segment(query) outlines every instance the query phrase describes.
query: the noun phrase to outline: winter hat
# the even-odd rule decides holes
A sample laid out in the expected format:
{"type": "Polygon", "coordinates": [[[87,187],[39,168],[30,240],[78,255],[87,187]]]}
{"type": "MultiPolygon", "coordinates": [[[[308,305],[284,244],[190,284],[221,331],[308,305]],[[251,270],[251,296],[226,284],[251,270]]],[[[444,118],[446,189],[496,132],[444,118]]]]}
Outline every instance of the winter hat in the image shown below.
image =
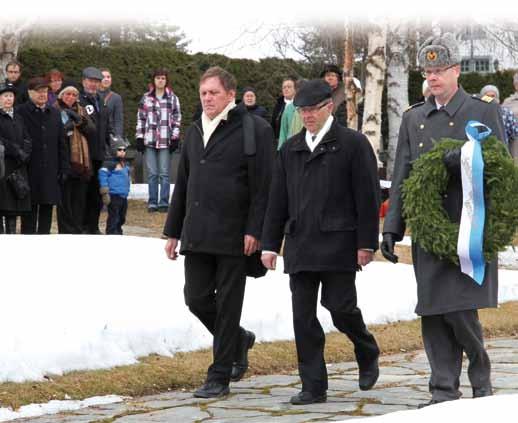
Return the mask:
{"type": "Polygon", "coordinates": [[[75,87],[71,85],[69,85],[60,90],[60,91],[58,95],[58,99],[62,99],[63,95],[68,92],[74,92],[79,95],[79,90],[75,87]]]}
{"type": "Polygon", "coordinates": [[[116,136],[110,135],[110,146],[113,158],[117,156],[117,152],[119,148],[126,148],[129,146],[129,142],[123,138],[119,136],[116,136]]]}
{"type": "Polygon", "coordinates": [[[35,77],[31,79],[30,79],[27,84],[28,90],[37,90],[43,88],[48,88],[48,83],[49,83],[47,79],[43,77],[35,77]]]}
{"type": "Polygon", "coordinates": [[[496,86],[492,85],[487,85],[483,87],[480,92],[480,96],[484,96],[489,92],[491,91],[496,93],[496,97],[498,101],[500,97],[499,89],[496,86]]]}
{"type": "Polygon", "coordinates": [[[243,95],[244,96],[247,92],[251,92],[255,95],[257,95],[257,94],[254,88],[249,86],[248,87],[244,87],[242,91],[243,95]]]}
{"type": "Polygon", "coordinates": [[[328,72],[334,73],[337,75],[339,80],[342,81],[342,72],[337,65],[333,64],[328,64],[327,66],[326,64],[320,75],[321,78],[324,78],[326,73],[330,73],[328,72]]]}
{"type": "Polygon", "coordinates": [[[428,38],[420,47],[418,54],[419,65],[423,68],[432,67],[444,67],[451,66],[461,63],[461,58],[458,43],[455,37],[452,33],[446,33],[440,36],[433,36],[428,38]]]}

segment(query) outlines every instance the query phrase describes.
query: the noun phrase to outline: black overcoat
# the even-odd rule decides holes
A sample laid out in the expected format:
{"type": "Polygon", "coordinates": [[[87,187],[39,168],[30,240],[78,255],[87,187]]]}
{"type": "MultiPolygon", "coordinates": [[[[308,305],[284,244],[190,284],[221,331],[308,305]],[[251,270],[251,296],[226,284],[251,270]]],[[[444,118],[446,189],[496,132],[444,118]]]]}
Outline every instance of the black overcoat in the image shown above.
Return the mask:
{"type": "Polygon", "coordinates": [[[26,127],[32,141],[32,153],[28,168],[31,191],[31,204],[59,204],[61,195],[60,176],[69,173],[69,160],[65,142],[63,125],[59,111],[55,108],[47,105],[43,108],[38,108],[31,100],[15,108],[16,112],[22,116],[26,127]]]}
{"type": "Polygon", "coordinates": [[[17,215],[31,211],[31,204],[30,195],[21,200],[15,196],[6,179],[14,170],[19,169],[24,178],[28,181],[27,166],[31,152],[31,140],[23,122],[23,118],[15,112],[12,119],[5,111],[0,110],[0,139],[5,148],[5,178],[0,181],[0,214],[17,215]]]}
{"type": "Polygon", "coordinates": [[[357,249],[378,249],[380,191],[376,157],[369,142],[363,134],[341,126],[335,119],[331,127],[312,153],[305,140],[306,129],[291,137],[278,152],[262,237],[262,249],[279,252],[284,235],[285,237],[284,260],[284,271],[291,274],[303,271],[327,271],[340,272],[357,270],[357,249]]]}
{"type": "Polygon", "coordinates": [[[94,95],[83,92],[80,93],[79,101],[80,105],[85,108],[88,115],[94,124],[97,131],[87,134],[89,150],[91,160],[98,161],[103,161],[109,156],[110,148],[110,134],[114,133],[109,121],[109,112],[99,94],[94,95]]]}
{"type": "Polygon", "coordinates": [[[195,121],[187,130],[181,154],[177,178],[163,234],[171,238],[181,238],[181,253],[191,252],[240,256],[244,255],[244,234],[260,239],[267,201],[271,170],[273,135],[272,128],[264,119],[250,114],[254,121],[255,131],[256,153],[251,160],[255,169],[255,190],[250,186],[248,174],[248,159],[244,152],[243,128],[242,121],[245,110],[244,106],[240,105],[229,111],[228,120],[222,120],[204,147],[201,120],[195,121]]]}
{"type": "MultiPolygon", "coordinates": [[[[390,196],[390,206],[384,222],[383,233],[394,233],[397,240],[402,240],[406,227],[402,212],[401,186],[410,173],[413,161],[433,147],[434,142],[446,137],[466,141],[465,127],[468,121],[476,120],[490,127],[493,135],[502,140],[504,136],[503,122],[500,114],[499,105],[489,99],[489,103],[467,93],[461,87],[443,110],[438,110],[433,95],[424,103],[417,104],[404,113],[400,129],[390,196]]],[[[432,315],[497,306],[498,288],[498,275],[497,260],[487,264],[483,286],[477,285],[471,278],[460,271],[460,267],[426,252],[418,244],[412,243],[413,264],[417,283],[417,301],[416,313],[420,315],[432,315]]],[[[462,206],[462,186],[451,177],[447,189],[443,196],[443,207],[453,222],[460,222],[462,206]]]]}

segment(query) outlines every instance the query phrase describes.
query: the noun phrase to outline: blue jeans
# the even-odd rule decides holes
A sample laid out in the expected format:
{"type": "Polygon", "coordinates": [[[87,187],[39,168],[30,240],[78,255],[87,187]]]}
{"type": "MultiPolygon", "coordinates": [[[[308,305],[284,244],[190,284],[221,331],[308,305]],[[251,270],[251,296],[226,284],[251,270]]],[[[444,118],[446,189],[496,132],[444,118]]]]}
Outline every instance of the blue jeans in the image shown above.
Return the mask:
{"type": "Polygon", "coordinates": [[[144,157],[147,170],[148,188],[149,195],[148,204],[148,208],[168,207],[169,203],[170,188],[169,175],[171,155],[168,148],[162,149],[158,149],[151,147],[146,147],[144,157]],[[160,199],[158,196],[158,186],[160,183],[160,199]]]}

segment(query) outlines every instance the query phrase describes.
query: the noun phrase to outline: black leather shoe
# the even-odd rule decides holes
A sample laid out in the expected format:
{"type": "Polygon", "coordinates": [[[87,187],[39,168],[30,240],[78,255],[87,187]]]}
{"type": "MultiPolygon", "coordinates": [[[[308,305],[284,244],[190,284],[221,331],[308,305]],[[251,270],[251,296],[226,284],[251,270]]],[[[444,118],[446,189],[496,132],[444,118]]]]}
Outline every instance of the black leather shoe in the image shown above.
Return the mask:
{"type": "Polygon", "coordinates": [[[422,403],[418,404],[417,408],[419,409],[432,405],[440,403],[445,401],[442,401],[433,399],[428,402],[424,403],[422,403]]]}
{"type": "Polygon", "coordinates": [[[482,397],[491,396],[493,395],[492,388],[490,387],[485,387],[483,388],[473,388],[473,398],[478,398],[482,397]]]}
{"type": "Polygon", "coordinates": [[[327,401],[327,396],[325,392],[323,394],[315,395],[310,392],[306,391],[302,391],[290,398],[290,403],[294,405],[304,405],[316,403],[323,403],[327,401]]]}
{"type": "Polygon", "coordinates": [[[158,212],[163,213],[167,213],[168,211],[168,206],[159,206],[158,208],[158,212]]]}
{"type": "Polygon", "coordinates": [[[195,391],[193,395],[198,398],[216,398],[224,396],[229,394],[229,389],[228,385],[226,385],[216,382],[207,382],[202,386],[195,391]]]}
{"type": "Polygon", "coordinates": [[[379,372],[378,357],[377,357],[368,364],[364,366],[360,366],[359,373],[359,386],[361,390],[370,390],[375,384],[379,376],[379,372]]]}
{"type": "Polygon", "coordinates": [[[237,349],[236,360],[233,364],[231,374],[230,381],[236,382],[242,379],[248,368],[248,350],[252,348],[255,342],[255,334],[250,331],[245,331],[246,336],[243,337],[240,341],[237,349]]]}

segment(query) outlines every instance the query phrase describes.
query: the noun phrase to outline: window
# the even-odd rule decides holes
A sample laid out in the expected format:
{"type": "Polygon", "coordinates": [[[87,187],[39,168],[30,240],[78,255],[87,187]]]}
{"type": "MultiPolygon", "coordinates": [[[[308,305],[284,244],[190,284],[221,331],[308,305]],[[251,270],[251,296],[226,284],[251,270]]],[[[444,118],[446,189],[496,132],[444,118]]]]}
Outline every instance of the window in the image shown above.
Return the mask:
{"type": "Polygon", "coordinates": [[[470,61],[465,59],[461,61],[461,72],[466,73],[466,72],[470,72],[470,61]]]}
{"type": "Polygon", "coordinates": [[[488,72],[490,71],[490,67],[489,60],[487,59],[476,59],[475,62],[475,72],[488,72]]]}

